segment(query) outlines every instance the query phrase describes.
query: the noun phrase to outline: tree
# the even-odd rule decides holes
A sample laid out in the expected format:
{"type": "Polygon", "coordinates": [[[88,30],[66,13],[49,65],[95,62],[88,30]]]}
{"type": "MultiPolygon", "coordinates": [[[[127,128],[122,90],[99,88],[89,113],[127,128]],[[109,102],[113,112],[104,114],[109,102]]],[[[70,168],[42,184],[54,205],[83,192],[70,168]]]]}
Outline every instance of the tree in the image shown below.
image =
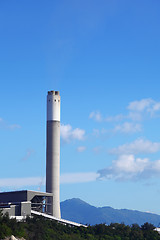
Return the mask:
{"type": "Polygon", "coordinates": [[[145,223],[141,226],[141,228],[143,231],[146,230],[154,230],[155,228],[156,227],[152,224],[147,222],[145,223]]]}

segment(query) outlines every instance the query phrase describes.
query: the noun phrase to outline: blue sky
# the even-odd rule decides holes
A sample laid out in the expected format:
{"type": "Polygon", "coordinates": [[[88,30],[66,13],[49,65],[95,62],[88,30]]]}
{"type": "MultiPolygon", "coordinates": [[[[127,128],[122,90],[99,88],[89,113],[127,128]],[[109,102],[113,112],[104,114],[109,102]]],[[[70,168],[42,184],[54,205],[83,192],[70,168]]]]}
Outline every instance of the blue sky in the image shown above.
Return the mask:
{"type": "Polygon", "coordinates": [[[160,137],[159,132],[160,110],[160,71],[159,67],[160,57],[160,33],[159,29],[160,21],[160,1],[138,0],[131,1],[125,0],[88,0],[48,1],[37,0],[33,1],[9,0],[0,2],[0,160],[1,164],[0,185],[0,191],[27,189],[45,191],[46,111],[46,98],[48,90],[59,90],[61,97],[61,201],[74,197],[78,197],[95,206],[110,206],[116,208],[126,208],[152,212],[160,214],[160,137]]]}

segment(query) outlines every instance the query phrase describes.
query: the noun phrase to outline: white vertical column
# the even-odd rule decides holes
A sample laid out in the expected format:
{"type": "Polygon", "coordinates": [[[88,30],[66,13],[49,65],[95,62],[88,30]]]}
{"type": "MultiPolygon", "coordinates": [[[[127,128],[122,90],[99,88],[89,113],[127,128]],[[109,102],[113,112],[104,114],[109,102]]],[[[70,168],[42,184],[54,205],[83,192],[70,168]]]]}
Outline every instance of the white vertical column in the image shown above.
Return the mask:
{"type": "Polygon", "coordinates": [[[53,195],[53,199],[50,198],[48,202],[47,213],[51,214],[57,218],[61,218],[60,207],[60,191],[59,193],[60,185],[60,96],[58,91],[49,91],[47,97],[47,136],[46,165],[46,192],[52,193],[53,195]]]}

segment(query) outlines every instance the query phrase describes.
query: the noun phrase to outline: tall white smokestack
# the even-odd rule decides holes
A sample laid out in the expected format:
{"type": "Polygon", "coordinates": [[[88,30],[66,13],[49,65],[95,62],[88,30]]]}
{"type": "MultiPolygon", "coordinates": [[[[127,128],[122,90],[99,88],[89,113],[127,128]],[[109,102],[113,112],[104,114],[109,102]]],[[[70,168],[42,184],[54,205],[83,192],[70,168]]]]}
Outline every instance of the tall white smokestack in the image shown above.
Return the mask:
{"type": "Polygon", "coordinates": [[[46,192],[53,193],[53,200],[50,198],[48,202],[47,212],[57,218],[61,218],[60,207],[60,199],[59,195],[60,195],[59,191],[60,183],[59,185],[60,175],[60,96],[58,91],[49,91],[47,97],[47,139],[46,160],[46,192]]]}

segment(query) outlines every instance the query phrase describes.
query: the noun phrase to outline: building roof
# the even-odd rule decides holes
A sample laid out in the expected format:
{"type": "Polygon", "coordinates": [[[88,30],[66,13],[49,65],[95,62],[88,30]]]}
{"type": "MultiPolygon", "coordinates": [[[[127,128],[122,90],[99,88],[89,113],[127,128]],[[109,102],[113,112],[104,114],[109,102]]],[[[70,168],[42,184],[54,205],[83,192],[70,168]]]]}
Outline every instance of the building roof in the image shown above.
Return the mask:
{"type": "Polygon", "coordinates": [[[16,202],[31,201],[35,196],[42,197],[53,196],[53,194],[51,193],[42,192],[26,190],[23,190],[19,191],[4,192],[0,192],[0,203],[7,203],[12,202],[10,203],[16,202]]]}

